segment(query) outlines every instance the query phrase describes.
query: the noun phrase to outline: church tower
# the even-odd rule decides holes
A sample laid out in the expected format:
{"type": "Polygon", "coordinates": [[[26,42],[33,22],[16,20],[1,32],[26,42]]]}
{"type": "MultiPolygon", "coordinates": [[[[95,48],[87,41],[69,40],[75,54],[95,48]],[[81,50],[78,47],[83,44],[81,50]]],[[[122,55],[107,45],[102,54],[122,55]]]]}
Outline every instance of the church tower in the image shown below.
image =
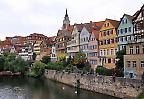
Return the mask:
{"type": "Polygon", "coordinates": [[[67,10],[66,8],[66,12],[63,22],[62,30],[66,30],[70,24],[70,21],[68,15],[67,10]]]}

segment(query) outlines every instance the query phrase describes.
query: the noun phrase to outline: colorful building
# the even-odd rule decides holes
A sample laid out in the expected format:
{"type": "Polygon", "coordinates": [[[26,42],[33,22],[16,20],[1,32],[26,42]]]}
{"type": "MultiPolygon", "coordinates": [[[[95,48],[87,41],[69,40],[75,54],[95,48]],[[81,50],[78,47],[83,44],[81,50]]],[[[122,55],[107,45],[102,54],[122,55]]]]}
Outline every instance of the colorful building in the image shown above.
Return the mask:
{"type": "Polygon", "coordinates": [[[88,56],[88,60],[91,65],[92,68],[94,69],[98,66],[99,56],[98,57],[99,53],[98,55],[99,49],[99,45],[98,41],[99,37],[99,31],[102,26],[104,22],[102,21],[100,22],[93,22],[94,26],[92,29],[92,32],[89,39],[88,46],[88,53],[89,51],[88,56]]]}
{"type": "Polygon", "coordinates": [[[80,51],[85,53],[86,55],[87,58],[88,56],[89,51],[88,53],[89,50],[88,49],[88,44],[90,36],[92,32],[92,25],[93,27],[92,21],[91,23],[87,23],[83,24],[83,27],[80,33],[80,39],[79,37],[80,41],[80,51]]]}
{"type": "Polygon", "coordinates": [[[126,49],[126,55],[124,57],[124,76],[127,78],[141,79],[142,77],[143,72],[144,74],[144,5],[143,5],[140,10],[135,13],[137,14],[134,14],[133,23],[134,27],[134,31],[133,36],[134,34],[134,40],[129,41],[127,46],[126,49]]]}
{"type": "Polygon", "coordinates": [[[133,26],[132,21],[133,17],[129,15],[125,14],[124,14],[120,21],[117,31],[119,41],[118,44],[118,50],[122,50],[122,49],[126,50],[126,45],[128,42],[129,41],[134,39],[133,34],[133,26]]]}
{"type": "Polygon", "coordinates": [[[99,39],[99,51],[100,65],[104,66],[106,68],[111,69],[116,67],[115,65],[116,53],[118,49],[118,43],[116,29],[117,31],[117,27],[119,23],[119,21],[110,19],[106,19],[101,29],[100,28],[99,39]]]}

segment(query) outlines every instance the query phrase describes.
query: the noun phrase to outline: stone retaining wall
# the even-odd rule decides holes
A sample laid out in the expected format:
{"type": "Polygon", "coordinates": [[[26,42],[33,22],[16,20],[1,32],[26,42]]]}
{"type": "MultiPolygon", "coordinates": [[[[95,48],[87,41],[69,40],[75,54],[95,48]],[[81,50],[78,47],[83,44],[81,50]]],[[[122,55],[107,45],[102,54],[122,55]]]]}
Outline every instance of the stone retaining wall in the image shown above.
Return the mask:
{"type": "Polygon", "coordinates": [[[135,99],[139,94],[143,92],[144,87],[144,83],[143,85],[142,81],[133,79],[127,79],[118,77],[115,79],[115,83],[111,76],[100,76],[88,75],[84,75],[72,73],[63,72],[52,70],[46,70],[45,73],[45,77],[49,79],[53,80],[66,84],[73,86],[76,86],[77,84],[77,80],[81,81],[80,82],[80,88],[88,90],[95,92],[101,93],[109,95],[116,97],[130,99],[135,99]]]}

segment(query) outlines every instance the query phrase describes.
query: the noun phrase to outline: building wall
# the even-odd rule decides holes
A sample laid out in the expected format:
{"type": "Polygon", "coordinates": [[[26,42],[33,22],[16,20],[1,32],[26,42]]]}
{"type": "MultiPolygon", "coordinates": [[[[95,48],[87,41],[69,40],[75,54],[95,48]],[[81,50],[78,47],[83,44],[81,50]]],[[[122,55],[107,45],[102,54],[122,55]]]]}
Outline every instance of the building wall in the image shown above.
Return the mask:
{"type": "Polygon", "coordinates": [[[80,34],[80,51],[84,52],[86,55],[87,57],[88,55],[88,45],[90,34],[86,28],[84,26],[80,34]]]}
{"type": "Polygon", "coordinates": [[[115,64],[116,54],[118,48],[117,35],[116,31],[116,27],[115,27],[107,20],[106,20],[100,31],[99,36],[99,45],[100,43],[99,47],[100,63],[98,63],[109,69],[114,68],[115,68],[115,64]],[[107,33],[105,32],[109,31],[109,35],[107,35],[107,33]],[[104,42],[107,41],[107,42],[105,45],[104,42]],[[109,45],[108,43],[109,41],[109,45]]]}
{"type": "Polygon", "coordinates": [[[92,33],[89,40],[88,45],[89,54],[88,55],[88,60],[91,65],[91,66],[94,70],[97,66],[98,64],[98,42],[94,34],[95,33],[92,33]]]}
{"type": "Polygon", "coordinates": [[[69,56],[74,56],[74,54],[80,51],[80,30],[79,32],[76,26],[74,26],[74,28],[72,32],[72,36],[71,40],[67,42],[67,52],[69,56]]]}
{"type": "Polygon", "coordinates": [[[134,39],[132,33],[133,35],[133,27],[132,20],[128,19],[130,18],[127,18],[131,16],[124,15],[123,18],[122,18],[117,30],[118,37],[119,41],[118,44],[118,48],[119,50],[126,49],[126,45],[128,42],[129,41],[134,39]]]}
{"type": "Polygon", "coordinates": [[[126,78],[130,78],[141,79],[141,77],[144,71],[144,43],[134,43],[136,44],[131,44],[127,45],[126,52],[127,55],[124,56],[124,75],[126,78]],[[138,48],[139,46],[139,50],[138,52],[138,48]],[[136,52],[137,50],[137,54],[136,52]],[[139,51],[139,55],[138,53],[139,51]]]}

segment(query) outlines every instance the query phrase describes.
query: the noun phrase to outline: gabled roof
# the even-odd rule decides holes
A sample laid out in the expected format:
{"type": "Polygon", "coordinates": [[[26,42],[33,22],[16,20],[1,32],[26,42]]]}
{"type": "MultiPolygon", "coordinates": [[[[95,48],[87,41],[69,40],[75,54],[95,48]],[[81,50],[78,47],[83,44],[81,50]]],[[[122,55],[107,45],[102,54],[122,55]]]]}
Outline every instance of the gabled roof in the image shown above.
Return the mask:
{"type": "Polygon", "coordinates": [[[106,18],[105,22],[107,20],[115,27],[117,27],[119,23],[119,21],[111,19],[106,18]]]}
{"type": "Polygon", "coordinates": [[[78,31],[81,32],[83,28],[84,25],[82,23],[80,24],[74,24],[74,26],[76,26],[78,31]]]}
{"type": "Polygon", "coordinates": [[[140,8],[141,9],[137,11],[133,16],[134,16],[133,20],[135,20],[139,15],[144,8],[144,3],[143,6],[140,8]]]}
{"type": "Polygon", "coordinates": [[[122,18],[121,18],[119,23],[118,26],[118,28],[121,22],[125,15],[127,17],[130,22],[132,22],[132,21],[134,17],[130,15],[126,14],[124,14],[122,18]]]}

